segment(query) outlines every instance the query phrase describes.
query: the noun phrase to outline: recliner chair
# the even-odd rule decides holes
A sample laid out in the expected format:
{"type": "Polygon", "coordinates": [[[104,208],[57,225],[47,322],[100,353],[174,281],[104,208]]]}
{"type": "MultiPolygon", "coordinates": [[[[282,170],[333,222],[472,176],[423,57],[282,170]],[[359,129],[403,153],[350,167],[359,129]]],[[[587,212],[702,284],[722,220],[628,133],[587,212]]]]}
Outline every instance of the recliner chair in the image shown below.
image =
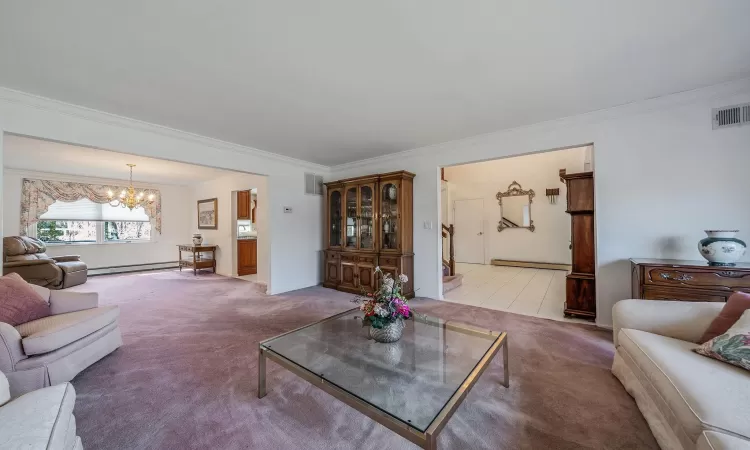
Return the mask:
{"type": "Polygon", "coordinates": [[[3,270],[5,274],[13,272],[17,273],[29,283],[52,289],[62,289],[86,283],[87,278],[87,265],[76,255],[51,257],[46,254],[46,244],[40,240],[24,236],[3,237],[3,270]]]}

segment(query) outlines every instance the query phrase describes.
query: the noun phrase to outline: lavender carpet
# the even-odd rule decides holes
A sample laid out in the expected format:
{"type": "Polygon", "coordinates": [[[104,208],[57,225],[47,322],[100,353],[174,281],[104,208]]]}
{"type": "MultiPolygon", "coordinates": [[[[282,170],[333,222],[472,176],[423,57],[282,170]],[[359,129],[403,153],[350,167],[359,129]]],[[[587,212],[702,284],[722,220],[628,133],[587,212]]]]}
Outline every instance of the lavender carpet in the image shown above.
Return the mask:
{"type": "MultiPolygon", "coordinates": [[[[269,361],[268,366],[268,396],[257,399],[257,342],[352,307],[350,295],[318,287],[278,296],[266,296],[254,283],[212,275],[199,275],[169,271],[93,278],[75,290],[98,290],[101,303],[120,305],[124,346],[72,380],[78,394],[75,410],[79,433],[86,449],[417,449],[414,445],[269,361]]],[[[564,323],[444,302],[422,299],[411,302],[416,311],[509,332],[511,389],[502,388],[502,359],[500,355],[484,374],[438,438],[440,449],[658,449],[649,429],[633,401],[609,371],[613,356],[611,333],[590,326],[564,323]]]]}

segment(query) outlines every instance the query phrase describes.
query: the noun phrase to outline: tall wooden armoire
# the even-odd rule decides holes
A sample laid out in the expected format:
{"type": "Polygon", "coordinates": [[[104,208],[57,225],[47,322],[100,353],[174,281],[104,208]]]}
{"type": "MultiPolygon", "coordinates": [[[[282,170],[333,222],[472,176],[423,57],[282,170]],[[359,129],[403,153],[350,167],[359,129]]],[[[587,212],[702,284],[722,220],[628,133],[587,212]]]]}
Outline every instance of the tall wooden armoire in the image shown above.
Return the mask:
{"type": "Polygon", "coordinates": [[[593,319],[596,317],[595,262],[594,195],[594,172],[585,172],[573,174],[567,174],[564,168],[560,172],[560,178],[567,188],[567,212],[571,217],[571,232],[572,272],[566,276],[566,299],[564,314],[593,319]]]}
{"type": "Polygon", "coordinates": [[[395,277],[402,273],[406,274],[410,280],[404,285],[404,295],[410,298],[414,296],[413,210],[413,174],[405,171],[372,175],[325,183],[327,190],[325,220],[327,247],[325,251],[325,277],[324,286],[352,293],[371,292],[375,289],[377,281],[374,274],[375,267],[379,266],[382,271],[390,273],[395,277]]]}

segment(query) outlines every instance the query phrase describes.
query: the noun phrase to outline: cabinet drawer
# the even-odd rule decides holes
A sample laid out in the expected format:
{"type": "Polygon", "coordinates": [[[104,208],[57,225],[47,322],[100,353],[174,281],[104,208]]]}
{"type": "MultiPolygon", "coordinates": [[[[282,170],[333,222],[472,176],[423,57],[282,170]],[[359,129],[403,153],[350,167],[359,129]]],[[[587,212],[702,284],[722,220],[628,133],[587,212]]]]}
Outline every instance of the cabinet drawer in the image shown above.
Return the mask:
{"type": "Polygon", "coordinates": [[[399,259],[401,258],[395,257],[391,257],[381,256],[379,259],[379,265],[381,266],[392,267],[398,267],[399,265],[399,259]]]}
{"type": "Polygon", "coordinates": [[[730,291],[745,288],[750,288],[750,272],[732,270],[730,267],[725,270],[720,270],[710,269],[706,270],[687,268],[653,267],[655,268],[645,268],[644,284],[656,286],[683,287],[697,289],[720,290],[730,291]]]}
{"type": "Polygon", "coordinates": [[[704,291],[693,289],[685,289],[661,287],[647,286],[644,289],[643,298],[649,300],[673,300],[686,301],[709,302],[725,302],[731,293],[724,295],[719,293],[704,291]]]}
{"type": "Polygon", "coordinates": [[[326,253],[326,261],[337,262],[341,259],[339,258],[341,258],[339,253],[327,252],[326,253]]]}
{"type": "Polygon", "coordinates": [[[340,258],[342,262],[356,262],[359,260],[358,259],[357,255],[349,254],[341,254],[340,258]]]}
{"type": "Polygon", "coordinates": [[[374,255],[360,255],[357,260],[359,263],[376,265],[376,256],[374,255]]]}

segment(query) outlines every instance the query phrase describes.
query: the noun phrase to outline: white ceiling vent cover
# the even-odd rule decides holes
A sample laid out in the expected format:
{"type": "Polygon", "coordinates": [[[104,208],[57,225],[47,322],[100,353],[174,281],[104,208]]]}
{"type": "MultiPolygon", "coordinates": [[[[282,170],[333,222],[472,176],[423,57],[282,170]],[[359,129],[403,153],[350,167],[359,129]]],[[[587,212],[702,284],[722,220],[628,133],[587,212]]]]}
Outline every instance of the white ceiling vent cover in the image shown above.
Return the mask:
{"type": "Polygon", "coordinates": [[[322,176],[310,173],[305,173],[305,193],[312,195],[323,195],[323,178],[322,176]]]}
{"type": "Polygon", "coordinates": [[[734,126],[750,124],[750,103],[746,103],[744,104],[712,109],[712,115],[713,129],[717,129],[734,126]]]}

